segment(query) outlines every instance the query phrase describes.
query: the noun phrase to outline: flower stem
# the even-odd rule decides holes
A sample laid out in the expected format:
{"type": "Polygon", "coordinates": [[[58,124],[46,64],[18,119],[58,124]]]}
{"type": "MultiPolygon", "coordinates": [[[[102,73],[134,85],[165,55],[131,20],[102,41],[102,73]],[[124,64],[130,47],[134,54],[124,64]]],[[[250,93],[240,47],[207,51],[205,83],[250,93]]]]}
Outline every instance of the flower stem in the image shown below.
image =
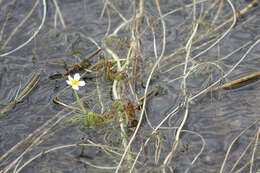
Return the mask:
{"type": "MultiPolygon", "coordinates": [[[[87,115],[87,111],[86,110],[81,102],[77,92],[75,89],[73,89],[76,99],[81,108],[85,115],[86,116],[87,115]]],[[[86,118],[85,117],[84,126],[87,126],[87,123],[88,119],[86,118]]]]}

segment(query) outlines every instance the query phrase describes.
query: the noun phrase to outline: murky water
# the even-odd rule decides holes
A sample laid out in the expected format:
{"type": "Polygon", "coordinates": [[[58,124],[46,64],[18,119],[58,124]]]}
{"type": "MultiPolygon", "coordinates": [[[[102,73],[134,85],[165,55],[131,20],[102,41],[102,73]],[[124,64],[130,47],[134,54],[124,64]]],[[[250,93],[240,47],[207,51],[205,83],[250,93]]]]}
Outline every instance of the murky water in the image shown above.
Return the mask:
{"type": "MultiPolygon", "coordinates": [[[[116,108],[113,96],[113,81],[108,80],[107,66],[113,66],[111,74],[117,75],[122,73],[125,87],[120,90],[125,106],[130,101],[135,106],[132,81],[134,65],[133,60],[126,71],[116,71],[115,64],[108,64],[113,60],[109,50],[115,52],[124,65],[131,43],[131,26],[139,25],[140,38],[136,43],[140,44],[139,57],[136,85],[136,98],[142,98],[147,79],[155,62],[160,56],[163,49],[163,28],[155,1],[145,1],[143,5],[144,14],[138,21],[122,26],[118,32],[111,35],[124,21],[130,20],[133,16],[132,1],[114,1],[68,0],[60,1],[47,1],[46,18],[37,36],[22,48],[8,55],[0,57],[0,112],[17,97],[36,73],[40,71],[40,77],[32,91],[10,109],[0,116],[0,172],[56,172],[114,172],[121,158],[125,147],[121,134],[120,121],[115,116],[124,109],[116,108]],[[87,110],[95,112],[101,115],[114,117],[98,127],[84,128],[83,123],[67,124],[67,120],[76,116],[81,117],[79,111],[68,109],[52,100],[58,95],[58,100],[67,105],[78,106],[72,91],[66,84],[67,77],[62,75],[75,65],[99,49],[103,50],[82,65],[88,67],[103,60],[104,64],[96,67],[86,73],[80,69],[73,70],[71,75],[77,72],[84,73],[85,86],[77,92],[82,99],[87,110]]],[[[131,147],[132,159],[136,158],[138,152],[143,149],[132,172],[178,172],[207,173],[239,171],[244,172],[259,172],[259,122],[260,102],[260,87],[259,76],[252,82],[243,86],[226,90],[221,89],[213,92],[207,92],[197,97],[189,103],[188,116],[183,128],[177,148],[168,163],[164,163],[174,146],[178,127],[182,124],[185,113],[185,106],[181,106],[186,96],[190,98],[220,79],[234,66],[260,37],[259,4],[237,19],[235,27],[214,47],[202,55],[196,56],[211,45],[226,32],[232,23],[232,10],[227,1],[215,1],[215,6],[211,6],[213,2],[198,1],[196,15],[203,18],[196,33],[189,58],[195,58],[186,65],[189,74],[186,79],[186,91],[184,95],[182,82],[186,52],[184,48],[192,33],[193,10],[192,1],[160,1],[161,14],[165,14],[177,8],[176,12],[164,17],[165,25],[166,42],[164,55],[152,77],[148,91],[152,91],[147,98],[146,110],[141,127],[131,147]],[[166,118],[157,132],[152,134],[154,128],[166,118]],[[226,25],[215,32],[214,28],[221,26],[226,21],[226,25]],[[224,165],[225,157],[231,145],[230,153],[224,165]],[[249,129],[234,141],[239,134],[248,127],[249,129]],[[176,114],[170,114],[178,107],[176,114]],[[250,166],[250,160],[254,160],[254,164],[250,166]],[[147,139],[151,140],[145,145],[147,139]]],[[[19,0],[21,1],[0,1],[0,20],[2,55],[17,48],[28,40],[40,26],[43,18],[45,1],[19,0]],[[26,21],[21,23],[35,4],[35,9],[26,21]],[[8,39],[12,31],[14,35],[8,39]]],[[[222,84],[260,71],[260,44],[257,44],[234,70],[220,82],[222,84]]],[[[237,12],[246,7],[250,2],[240,0],[233,2],[237,12]]],[[[128,163],[133,164],[133,160],[124,161],[119,172],[126,172],[130,170],[128,163]]],[[[124,127],[127,132],[126,140],[129,141],[135,128],[129,125],[124,127]]],[[[136,107],[135,112],[139,121],[141,110],[136,107]]],[[[136,1],[138,13],[140,3],[136,1]]]]}

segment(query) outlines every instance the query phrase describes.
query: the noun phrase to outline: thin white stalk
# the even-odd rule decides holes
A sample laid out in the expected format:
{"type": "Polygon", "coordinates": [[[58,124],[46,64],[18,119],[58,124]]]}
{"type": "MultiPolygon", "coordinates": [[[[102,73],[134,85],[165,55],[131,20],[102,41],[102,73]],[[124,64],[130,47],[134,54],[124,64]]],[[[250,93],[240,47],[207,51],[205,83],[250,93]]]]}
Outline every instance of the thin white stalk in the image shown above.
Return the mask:
{"type": "Polygon", "coordinates": [[[140,128],[142,120],[144,115],[144,111],[146,106],[146,102],[147,98],[146,97],[152,75],[154,72],[159,63],[163,57],[165,51],[166,39],[166,29],[165,22],[162,17],[162,14],[159,7],[159,3],[158,0],[156,0],[157,6],[159,12],[162,25],[163,31],[163,38],[162,51],[160,56],[157,60],[153,66],[153,67],[147,80],[145,89],[144,94],[143,108],[142,108],[140,117],[137,125],[133,135],[132,136],[123,154],[115,172],[116,173],[118,173],[119,170],[126,155],[130,147],[136,136],[138,131],[140,128]]]}
{"type": "Polygon", "coordinates": [[[8,55],[17,51],[25,46],[34,39],[39,32],[43,26],[46,18],[46,13],[47,9],[46,4],[46,0],[41,1],[43,2],[43,17],[41,23],[39,27],[29,39],[25,42],[16,48],[8,52],[1,55],[0,56],[1,57],[8,56],[8,55]]]}

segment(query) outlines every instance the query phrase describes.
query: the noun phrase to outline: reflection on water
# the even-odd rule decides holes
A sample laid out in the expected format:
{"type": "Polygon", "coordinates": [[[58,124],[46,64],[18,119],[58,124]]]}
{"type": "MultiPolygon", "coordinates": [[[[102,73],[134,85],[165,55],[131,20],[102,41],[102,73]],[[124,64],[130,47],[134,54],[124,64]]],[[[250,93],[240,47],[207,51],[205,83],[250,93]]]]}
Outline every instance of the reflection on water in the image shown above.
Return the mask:
{"type": "MultiPolygon", "coordinates": [[[[119,162],[125,148],[122,136],[119,118],[114,116],[120,113],[127,114],[123,121],[134,119],[139,120],[145,85],[152,68],[165,48],[163,57],[153,74],[148,91],[146,109],[141,126],[131,148],[132,159],[136,158],[140,149],[143,149],[132,172],[172,172],[208,172],[208,173],[237,171],[246,165],[242,172],[256,171],[259,158],[259,148],[256,139],[258,132],[259,123],[252,124],[259,119],[260,106],[259,77],[251,83],[226,90],[219,90],[205,93],[190,102],[188,116],[180,134],[180,139],[176,151],[174,149],[176,136],[185,116],[185,107],[179,106],[185,101],[184,97],[192,97],[219,79],[222,84],[259,71],[259,43],[228,77],[221,79],[240,59],[254,42],[259,38],[258,13],[254,8],[238,20],[235,27],[219,44],[201,56],[195,57],[201,52],[214,43],[231,25],[231,21],[214,33],[214,29],[233,18],[230,7],[226,1],[204,2],[197,2],[197,17],[201,17],[197,33],[195,34],[188,59],[192,59],[185,65],[185,59],[188,51],[186,47],[193,30],[193,12],[192,2],[159,1],[162,15],[177,9],[176,13],[164,15],[165,27],[160,19],[156,1],[144,1],[142,14],[138,13],[140,9],[132,9],[132,1],[86,1],[57,1],[58,5],[51,1],[47,1],[47,16],[43,27],[35,38],[23,48],[5,57],[0,57],[0,110],[10,103],[9,97],[13,96],[16,89],[30,81],[30,74],[41,69],[41,76],[36,86],[22,99],[16,102],[13,108],[0,117],[0,170],[4,172],[4,168],[18,157],[24,156],[18,168],[29,159],[36,157],[20,172],[114,172],[119,162]],[[105,123],[95,129],[85,129],[81,123],[66,127],[64,122],[69,118],[80,114],[53,102],[53,98],[59,93],[58,99],[65,104],[75,106],[77,103],[71,90],[63,90],[66,86],[64,74],[76,64],[100,48],[102,52],[86,60],[84,65],[88,70],[84,76],[87,86],[78,92],[86,108],[106,117],[105,123]],[[112,79],[119,81],[121,98],[131,100],[135,110],[131,112],[129,107],[113,108],[114,84],[112,79]],[[172,114],[154,134],[153,131],[168,114],[172,114]],[[139,15],[137,20],[129,21],[133,16],[133,10],[139,15]],[[255,163],[250,169],[253,149],[255,163]],[[229,155],[223,168],[222,167],[227,150],[229,155]],[[62,145],[76,144],[63,149],[62,145]],[[249,127],[236,141],[236,137],[249,127]],[[166,36],[164,41],[163,36],[164,26],[166,36]],[[21,141],[21,145],[10,149],[21,141]],[[178,107],[176,114],[171,112],[178,107]],[[168,157],[170,163],[164,164],[168,157]],[[61,23],[61,14],[65,24],[61,23]],[[185,77],[185,68],[189,75],[185,77]],[[51,80],[54,75],[60,77],[51,80]],[[235,162],[243,156],[239,163],[235,162]],[[134,31],[131,26],[137,26],[134,31]],[[133,39],[133,33],[138,35],[133,39]],[[174,155],[168,156],[174,150],[174,155]],[[135,95],[139,102],[135,102],[135,95]],[[182,82],[186,77],[186,83],[182,82]],[[255,151],[254,145],[258,147],[255,151]],[[147,139],[151,140],[146,144],[147,139]],[[117,61],[112,60],[117,57],[117,61]],[[248,148],[247,152],[243,153],[248,148]]],[[[0,21],[2,29],[0,44],[4,45],[10,35],[33,7],[34,2],[22,1],[1,2],[0,21]]],[[[39,1],[39,5],[28,19],[17,30],[4,49],[7,52],[19,46],[31,37],[40,24],[43,12],[43,1],[39,1]]],[[[120,171],[127,171],[131,169],[129,162],[133,164],[133,160],[126,158],[120,171]]],[[[124,127],[128,143],[134,130],[129,124],[124,127]]],[[[239,11],[249,4],[244,1],[236,1],[234,5],[239,11]]],[[[75,68],[74,72],[86,72],[80,68],[75,68]]],[[[142,3],[136,2],[137,8],[142,3]]]]}

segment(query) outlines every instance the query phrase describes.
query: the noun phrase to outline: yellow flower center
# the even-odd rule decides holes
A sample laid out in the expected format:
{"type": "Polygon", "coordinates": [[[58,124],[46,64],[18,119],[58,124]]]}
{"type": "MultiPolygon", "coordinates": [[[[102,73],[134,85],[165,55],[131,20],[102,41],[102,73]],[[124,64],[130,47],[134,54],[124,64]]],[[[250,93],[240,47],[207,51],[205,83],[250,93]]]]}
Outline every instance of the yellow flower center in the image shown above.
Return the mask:
{"type": "Polygon", "coordinates": [[[72,85],[78,85],[79,83],[79,81],[77,80],[72,79],[71,81],[72,85]]]}

